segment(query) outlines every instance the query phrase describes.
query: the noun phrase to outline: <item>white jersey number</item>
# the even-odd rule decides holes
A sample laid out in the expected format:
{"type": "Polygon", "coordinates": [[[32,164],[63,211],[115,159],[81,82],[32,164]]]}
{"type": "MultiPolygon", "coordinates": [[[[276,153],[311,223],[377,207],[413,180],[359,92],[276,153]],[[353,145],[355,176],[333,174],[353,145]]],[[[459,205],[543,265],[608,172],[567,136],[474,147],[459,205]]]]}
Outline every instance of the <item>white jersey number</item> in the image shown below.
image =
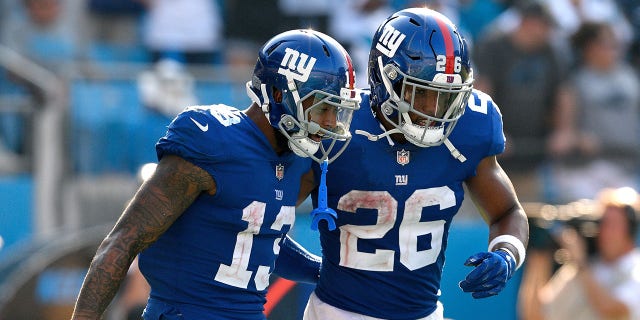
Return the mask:
{"type": "MultiPolygon", "coordinates": [[[[258,234],[263,223],[265,212],[266,204],[262,202],[254,201],[243,210],[242,220],[248,221],[248,227],[237,235],[232,261],[230,265],[221,264],[215,276],[214,280],[236,287],[246,289],[253,274],[248,268],[253,242],[254,235],[258,234]]],[[[270,228],[274,230],[281,230],[286,225],[293,226],[295,217],[295,207],[291,206],[282,206],[274,222],[270,228]]],[[[255,285],[257,290],[264,290],[268,285],[270,266],[259,266],[255,278],[255,285]]],[[[278,254],[280,249],[279,244],[280,238],[276,238],[273,247],[274,254],[278,254]]]]}
{"type": "MultiPolygon", "coordinates": [[[[377,213],[377,223],[373,225],[344,225],[340,227],[340,265],[356,269],[374,271],[394,271],[394,250],[377,249],[372,253],[358,251],[358,239],[381,239],[392,229],[397,217],[397,201],[387,191],[365,191],[353,190],[340,198],[337,209],[347,212],[355,213],[358,208],[367,209],[375,209],[377,213]]],[[[434,263],[441,251],[445,220],[426,221],[420,222],[422,208],[437,205],[441,211],[456,205],[455,193],[447,186],[417,190],[406,200],[402,223],[400,223],[398,244],[401,263],[410,270],[415,270],[434,263]],[[418,237],[431,234],[431,245],[429,249],[419,251],[417,245],[418,237]]]]}
{"type": "MultiPolygon", "coordinates": [[[[447,58],[445,55],[437,55],[436,60],[436,71],[443,72],[446,70],[446,66],[447,58]]],[[[457,56],[455,57],[454,58],[454,72],[459,73],[462,69],[461,61],[461,57],[457,56]]]]}
{"type": "Polygon", "coordinates": [[[211,115],[215,117],[223,126],[227,127],[241,122],[242,119],[240,115],[231,111],[227,109],[217,108],[216,109],[212,108],[209,110],[211,115]]]}
{"type": "Polygon", "coordinates": [[[490,96],[484,93],[477,91],[473,91],[471,95],[469,96],[468,105],[470,109],[476,112],[487,114],[488,110],[488,104],[491,100],[490,96]]]}

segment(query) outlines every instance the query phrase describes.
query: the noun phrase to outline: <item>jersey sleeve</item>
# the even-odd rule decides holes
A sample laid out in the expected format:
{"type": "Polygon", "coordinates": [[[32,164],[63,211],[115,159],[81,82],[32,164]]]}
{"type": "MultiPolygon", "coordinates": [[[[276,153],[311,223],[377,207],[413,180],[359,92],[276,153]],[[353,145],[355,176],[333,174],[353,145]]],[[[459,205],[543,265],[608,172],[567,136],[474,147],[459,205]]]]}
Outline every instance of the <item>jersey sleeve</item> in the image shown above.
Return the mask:
{"type": "Polygon", "coordinates": [[[280,252],[275,264],[274,272],[282,277],[293,281],[314,284],[316,284],[318,280],[321,266],[321,258],[311,253],[302,246],[287,235],[280,241],[280,252]]]}
{"type": "Polygon", "coordinates": [[[491,137],[491,143],[489,151],[489,155],[496,155],[500,154],[504,152],[505,148],[506,139],[503,130],[503,125],[502,116],[498,106],[489,96],[485,94],[488,99],[488,109],[491,119],[492,128],[491,137]]]}
{"type": "Polygon", "coordinates": [[[160,139],[156,145],[156,150],[158,161],[165,155],[173,154],[181,157],[201,167],[205,167],[217,158],[221,150],[220,145],[220,139],[216,139],[216,132],[220,132],[218,126],[219,122],[211,121],[206,109],[198,108],[188,108],[183,111],[172,121],[168,127],[167,133],[160,139]]]}
{"type": "Polygon", "coordinates": [[[478,155],[482,158],[489,156],[494,156],[504,152],[505,146],[505,137],[503,129],[502,115],[498,106],[489,95],[479,90],[474,89],[468,103],[468,107],[459,124],[462,128],[456,127],[454,134],[458,130],[462,130],[465,140],[472,139],[477,149],[483,151],[478,155]]]}

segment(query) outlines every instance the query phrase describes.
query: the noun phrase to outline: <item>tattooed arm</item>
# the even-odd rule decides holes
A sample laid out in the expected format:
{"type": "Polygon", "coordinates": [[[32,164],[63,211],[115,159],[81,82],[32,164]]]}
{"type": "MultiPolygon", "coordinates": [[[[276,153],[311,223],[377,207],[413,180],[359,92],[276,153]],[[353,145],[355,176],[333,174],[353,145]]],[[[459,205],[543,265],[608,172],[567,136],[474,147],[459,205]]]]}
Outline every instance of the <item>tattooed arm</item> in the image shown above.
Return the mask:
{"type": "Polygon", "coordinates": [[[158,239],[172,224],[192,203],[202,192],[215,193],[216,187],[214,180],[206,171],[177,156],[167,155],[161,159],[153,176],[141,186],[111,231],[100,245],[92,261],[78,297],[72,319],[99,319],[115,295],[126,274],[129,267],[136,255],[158,239]]]}

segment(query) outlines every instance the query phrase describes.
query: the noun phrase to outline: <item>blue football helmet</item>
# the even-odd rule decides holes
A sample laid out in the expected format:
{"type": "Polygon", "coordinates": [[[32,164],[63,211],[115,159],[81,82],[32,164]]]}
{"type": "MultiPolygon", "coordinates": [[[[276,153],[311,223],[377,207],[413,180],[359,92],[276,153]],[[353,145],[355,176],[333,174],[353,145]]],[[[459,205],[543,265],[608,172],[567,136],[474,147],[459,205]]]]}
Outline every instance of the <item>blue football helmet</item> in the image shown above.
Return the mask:
{"type": "Polygon", "coordinates": [[[447,138],[464,112],[467,101],[472,90],[473,76],[467,44],[453,23],[446,16],[427,8],[410,8],[395,13],[380,25],[374,36],[369,58],[368,69],[372,111],[376,113],[381,112],[383,117],[395,127],[382,135],[376,136],[360,131],[355,132],[367,135],[372,141],[393,133],[402,133],[409,142],[420,147],[436,146],[445,143],[449,146],[447,138]],[[433,112],[425,113],[416,108],[416,94],[427,94],[434,98],[433,112]]]}
{"type": "Polygon", "coordinates": [[[350,57],[344,48],[332,38],[322,33],[311,30],[292,30],[280,34],[272,38],[261,48],[251,81],[247,83],[247,92],[253,101],[262,107],[272,126],[281,132],[288,140],[289,148],[300,157],[310,157],[320,163],[326,159],[331,162],[340,155],[351,139],[349,128],[354,110],[359,109],[359,96],[355,89],[355,74],[350,57]],[[331,116],[331,125],[320,123],[319,117],[331,116]],[[345,141],[341,148],[329,156],[337,141],[345,141]],[[324,145],[320,140],[332,140],[324,145]],[[275,92],[280,92],[282,96],[277,96],[275,92]],[[320,149],[322,154],[316,155],[320,149]]]}

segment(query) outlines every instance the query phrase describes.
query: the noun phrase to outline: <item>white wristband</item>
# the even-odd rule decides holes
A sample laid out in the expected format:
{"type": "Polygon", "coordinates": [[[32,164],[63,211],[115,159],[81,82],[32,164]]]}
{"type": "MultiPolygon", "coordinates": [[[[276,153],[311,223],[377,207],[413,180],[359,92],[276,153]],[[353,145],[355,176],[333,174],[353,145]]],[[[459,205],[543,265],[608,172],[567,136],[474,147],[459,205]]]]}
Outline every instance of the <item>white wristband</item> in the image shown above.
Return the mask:
{"type": "Polygon", "coordinates": [[[516,269],[520,268],[524,261],[525,260],[526,250],[523,243],[519,239],[514,236],[510,235],[500,235],[495,238],[490,242],[488,247],[488,251],[491,252],[497,244],[502,243],[508,243],[512,245],[516,248],[518,255],[518,261],[516,269]]]}

